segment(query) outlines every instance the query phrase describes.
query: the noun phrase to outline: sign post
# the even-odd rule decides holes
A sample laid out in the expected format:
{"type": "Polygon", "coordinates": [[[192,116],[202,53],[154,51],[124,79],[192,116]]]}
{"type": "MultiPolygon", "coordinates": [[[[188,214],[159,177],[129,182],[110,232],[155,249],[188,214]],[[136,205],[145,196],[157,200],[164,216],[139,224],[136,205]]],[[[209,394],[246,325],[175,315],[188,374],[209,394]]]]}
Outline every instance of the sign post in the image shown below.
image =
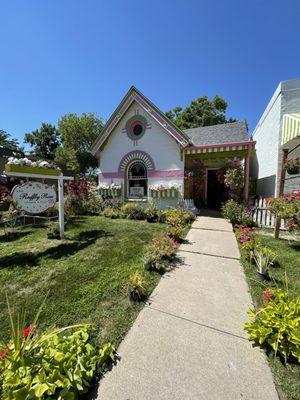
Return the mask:
{"type": "Polygon", "coordinates": [[[60,234],[60,238],[63,239],[64,237],[64,203],[63,184],[63,176],[61,175],[58,180],[58,193],[59,211],[59,222],[60,234]]]}
{"type": "MultiPolygon", "coordinates": [[[[47,179],[56,180],[58,184],[58,192],[59,214],[59,220],[60,236],[62,240],[64,237],[64,195],[63,190],[64,180],[74,180],[74,178],[73,177],[63,176],[63,174],[58,175],[54,175],[26,173],[18,172],[5,172],[6,175],[12,177],[34,178],[41,179],[47,179]]],[[[39,182],[37,182],[32,182],[32,184],[35,184],[39,182]]],[[[37,195],[35,192],[35,196],[37,197],[37,195]]],[[[25,211],[29,211],[27,210],[25,209],[25,211]]],[[[37,199],[36,202],[38,201],[37,199]]]]}

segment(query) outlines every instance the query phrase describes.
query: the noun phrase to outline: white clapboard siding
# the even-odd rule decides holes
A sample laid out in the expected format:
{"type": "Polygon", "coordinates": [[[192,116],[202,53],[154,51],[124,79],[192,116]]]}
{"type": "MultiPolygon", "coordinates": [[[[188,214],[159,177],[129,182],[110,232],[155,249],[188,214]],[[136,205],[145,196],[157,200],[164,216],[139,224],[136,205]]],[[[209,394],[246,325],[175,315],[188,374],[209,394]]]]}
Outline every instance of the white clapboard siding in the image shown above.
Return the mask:
{"type": "MultiPolygon", "coordinates": [[[[270,212],[267,208],[267,204],[266,200],[267,199],[261,198],[255,200],[254,204],[251,209],[251,214],[254,221],[259,227],[274,228],[275,224],[275,215],[270,212]]],[[[280,229],[285,229],[284,219],[281,219],[280,229]]]]}

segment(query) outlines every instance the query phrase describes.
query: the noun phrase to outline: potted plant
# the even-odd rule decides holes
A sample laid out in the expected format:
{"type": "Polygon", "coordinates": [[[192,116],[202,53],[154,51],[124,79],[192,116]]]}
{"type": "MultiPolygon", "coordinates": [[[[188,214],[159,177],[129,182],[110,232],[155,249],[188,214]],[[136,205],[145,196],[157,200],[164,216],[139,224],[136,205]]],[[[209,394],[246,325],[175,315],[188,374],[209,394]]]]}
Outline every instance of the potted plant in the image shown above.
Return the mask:
{"type": "Polygon", "coordinates": [[[257,271],[256,271],[258,279],[262,281],[269,281],[270,279],[268,272],[270,266],[272,266],[277,256],[273,251],[266,247],[260,246],[258,248],[254,250],[253,254],[253,258],[257,267],[257,271]]]}
{"type": "Polygon", "coordinates": [[[297,158],[292,158],[286,161],[285,165],[286,171],[287,169],[288,174],[292,175],[299,174],[300,172],[300,157],[295,157],[297,158]]]}

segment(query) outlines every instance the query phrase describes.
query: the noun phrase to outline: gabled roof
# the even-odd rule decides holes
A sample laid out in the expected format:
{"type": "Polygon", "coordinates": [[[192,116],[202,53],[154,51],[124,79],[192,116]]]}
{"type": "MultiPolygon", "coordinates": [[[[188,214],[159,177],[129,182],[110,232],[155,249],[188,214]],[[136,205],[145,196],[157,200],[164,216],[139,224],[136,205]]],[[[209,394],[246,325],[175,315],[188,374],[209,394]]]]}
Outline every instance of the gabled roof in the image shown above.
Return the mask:
{"type": "Polygon", "coordinates": [[[183,130],[193,144],[193,146],[199,146],[221,144],[240,142],[249,141],[248,130],[246,121],[237,121],[237,122],[208,126],[189,129],[183,130]]]}
{"type": "Polygon", "coordinates": [[[132,86],[123,99],[119,105],[113,113],[105,125],[98,139],[96,140],[91,149],[92,154],[95,155],[99,149],[108,138],[112,132],[115,127],[119,122],[126,111],[129,108],[133,101],[135,101],[171,135],[180,145],[184,147],[190,143],[189,137],[181,130],[171,121],[167,118],[165,114],[162,112],[148,99],[136,88],[132,86]]]}

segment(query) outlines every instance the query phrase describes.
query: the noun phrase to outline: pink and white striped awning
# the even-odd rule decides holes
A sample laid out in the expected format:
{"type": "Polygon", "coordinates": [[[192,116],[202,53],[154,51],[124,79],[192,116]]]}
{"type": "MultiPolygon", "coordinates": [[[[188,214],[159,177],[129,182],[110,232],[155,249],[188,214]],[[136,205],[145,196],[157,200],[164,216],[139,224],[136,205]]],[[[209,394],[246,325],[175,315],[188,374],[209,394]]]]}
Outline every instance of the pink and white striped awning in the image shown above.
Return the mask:
{"type": "Polygon", "coordinates": [[[217,144],[198,146],[193,146],[185,147],[184,150],[185,154],[190,155],[194,154],[215,153],[233,151],[246,150],[250,147],[252,147],[255,143],[255,141],[249,141],[245,142],[228,143],[224,144],[217,144]]]}

